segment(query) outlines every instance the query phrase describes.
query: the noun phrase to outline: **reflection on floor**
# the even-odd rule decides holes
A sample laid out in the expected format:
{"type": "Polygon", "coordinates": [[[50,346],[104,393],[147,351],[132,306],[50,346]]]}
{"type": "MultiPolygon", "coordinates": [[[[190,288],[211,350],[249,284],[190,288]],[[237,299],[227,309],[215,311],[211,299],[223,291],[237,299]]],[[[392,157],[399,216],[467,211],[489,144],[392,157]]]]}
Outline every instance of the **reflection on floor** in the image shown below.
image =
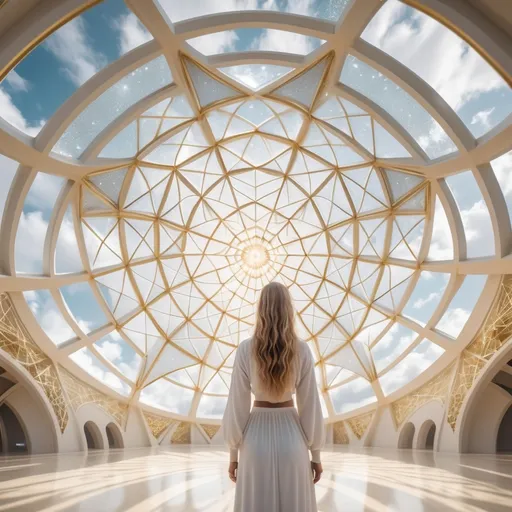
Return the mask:
{"type": "MultiPolygon", "coordinates": [[[[219,512],[231,510],[235,487],[227,477],[227,453],[219,449],[169,447],[165,449],[93,452],[88,455],[78,454],[0,458],[0,510],[19,511],[107,511],[154,512],[162,510],[219,512]]],[[[453,511],[467,512],[480,511],[510,511],[512,507],[512,455],[488,456],[433,454],[429,452],[367,450],[363,452],[330,451],[324,454],[324,476],[316,488],[319,510],[323,512],[404,511],[410,512],[453,511]]]]}

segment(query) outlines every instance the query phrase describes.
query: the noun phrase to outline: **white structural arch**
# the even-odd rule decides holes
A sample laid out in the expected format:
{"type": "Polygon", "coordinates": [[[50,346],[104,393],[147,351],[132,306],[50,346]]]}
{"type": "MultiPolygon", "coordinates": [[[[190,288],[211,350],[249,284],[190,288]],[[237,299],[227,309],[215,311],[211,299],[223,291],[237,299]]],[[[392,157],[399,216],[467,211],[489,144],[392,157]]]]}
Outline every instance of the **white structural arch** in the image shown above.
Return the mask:
{"type": "MultiPolygon", "coordinates": [[[[18,164],[5,203],[0,231],[0,290],[9,293],[25,326],[50,359],[107,394],[160,414],[218,424],[226,400],[236,345],[250,334],[257,290],[274,278],[289,286],[296,303],[299,331],[314,353],[325,415],[331,422],[385,406],[420,386],[458,358],[483,323],[504,275],[512,272],[509,190],[503,185],[504,173],[495,160],[511,150],[512,114],[505,115],[479,137],[442,92],[389,52],[361,37],[368,24],[394,1],[360,0],[348,2],[338,21],[285,12],[247,11],[210,14],[173,23],[157,1],[127,0],[126,4],[153,37],[108,65],[78,88],[33,138],[0,118],[0,153],[18,164]],[[326,41],[306,56],[266,49],[204,55],[190,45],[191,38],[248,28],[280,30],[326,41]],[[19,241],[26,224],[35,187],[51,174],[58,183],[35,273],[20,267],[19,241]],[[290,69],[255,91],[227,67],[283,66],[290,69]],[[64,237],[76,246],[74,272],[59,269],[64,237]],[[420,121],[412,128],[395,107],[399,100],[420,121]],[[57,333],[44,318],[45,311],[64,327],[57,333]],[[396,88],[395,106],[386,101],[387,87],[396,88]],[[368,90],[368,76],[385,87],[368,90]],[[468,201],[459,187],[473,187],[468,201]]],[[[23,39],[15,29],[0,34],[0,78],[5,79],[42,39],[97,2],[57,1],[43,17],[22,17],[24,0],[1,7],[15,27],[24,27],[23,39]]],[[[484,24],[469,8],[457,15],[444,0],[406,3],[428,12],[465,37],[485,59],[486,70],[495,68],[508,95],[511,38],[486,34],[484,24]]],[[[407,16],[426,16],[413,9],[407,16]]]]}

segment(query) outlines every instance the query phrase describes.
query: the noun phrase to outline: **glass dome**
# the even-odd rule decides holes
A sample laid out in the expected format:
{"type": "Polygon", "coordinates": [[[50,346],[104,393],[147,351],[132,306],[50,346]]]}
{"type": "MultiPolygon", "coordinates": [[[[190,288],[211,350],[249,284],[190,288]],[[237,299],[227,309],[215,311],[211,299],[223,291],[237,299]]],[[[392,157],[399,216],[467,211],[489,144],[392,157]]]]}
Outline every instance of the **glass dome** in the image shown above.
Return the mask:
{"type": "Polygon", "coordinates": [[[280,281],[290,289],[296,307],[298,331],[314,355],[325,417],[331,419],[356,415],[402,397],[450,364],[473,338],[497,291],[497,275],[507,272],[512,189],[507,171],[512,164],[509,130],[512,94],[504,79],[469,43],[426,14],[400,1],[276,2],[272,12],[266,2],[145,2],[110,0],[83,10],[10,66],[0,84],[0,164],[6,186],[0,192],[3,280],[25,325],[42,349],[56,362],[108,394],[155,412],[214,422],[223,417],[236,347],[251,334],[258,292],[268,281],[280,281]]]}

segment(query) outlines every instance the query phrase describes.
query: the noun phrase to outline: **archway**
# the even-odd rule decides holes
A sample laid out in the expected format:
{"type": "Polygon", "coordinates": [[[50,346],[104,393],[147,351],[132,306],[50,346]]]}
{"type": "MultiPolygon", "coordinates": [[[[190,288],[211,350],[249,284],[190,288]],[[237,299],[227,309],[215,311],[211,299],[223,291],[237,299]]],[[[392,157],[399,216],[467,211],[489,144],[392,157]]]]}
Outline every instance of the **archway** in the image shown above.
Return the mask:
{"type": "Polygon", "coordinates": [[[498,432],[496,447],[496,452],[512,452],[512,404],[506,412],[500,424],[498,432]]]}
{"type": "Polygon", "coordinates": [[[418,449],[434,450],[434,445],[436,430],[436,424],[431,420],[426,420],[421,427],[418,433],[416,447],[418,449]]]}
{"type": "Polygon", "coordinates": [[[111,422],[106,427],[106,432],[110,450],[111,448],[124,448],[124,443],[123,439],[122,434],[118,426],[111,422]]]}
{"type": "Polygon", "coordinates": [[[403,427],[399,437],[398,444],[398,448],[403,449],[412,449],[414,435],[415,433],[415,426],[411,422],[407,422],[403,427]]]}
{"type": "Polygon", "coordinates": [[[3,453],[15,454],[24,453],[28,453],[28,440],[21,422],[13,411],[6,403],[0,406],[0,424],[1,422],[0,435],[2,438],[0,447],[3,453]]]}
{"type": "Polygon", "coordinates": [[[84,425],[84,431],[87,442],[87,446],[89,450],[100,450],[104,448],[103,440],[100,429],[98,427],[95,423],[91,421],[87,421],[84,425]]]}

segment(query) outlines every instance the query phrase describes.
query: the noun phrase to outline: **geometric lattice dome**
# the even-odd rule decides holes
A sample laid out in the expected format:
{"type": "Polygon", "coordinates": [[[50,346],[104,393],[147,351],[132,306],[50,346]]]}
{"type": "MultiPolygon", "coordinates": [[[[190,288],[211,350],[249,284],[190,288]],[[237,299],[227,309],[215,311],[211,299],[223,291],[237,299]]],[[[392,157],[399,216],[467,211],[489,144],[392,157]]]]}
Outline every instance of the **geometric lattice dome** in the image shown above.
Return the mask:
{"type": "Polygon", "coordinates": [[[60,28],[7,72],[0,88],[0,100],[6,103],[0,148],[11,191],[2,198],[6,247],[2,254],[6,284],[24,324],[48,355],[68,370],[121,401],[137,402],[146,409],[180,417],[219,420],[226,404],[235,352],[239,343],[251,335],[258,292],[271,280],[288,286],[296,306],[298,331],[313,353],[325,416],[330,419],[359,414],[404,395],[450,364],[474,336],[495,295],[498,281],[491,274],[504,274],[510,234],[510,181],[503,170],[510,164],[510,140],[503,136],[512,108],[512,93],[502,77],[477,51],[433,18],[396,0],[343,2],[299,12],[289,3],[286,12],[265,13],[276,20],[268,29],[265,15],[256,19],[264,28],[253,29],[242,13],[238,27],[212,6],[180,7],[175,1],[128,2],[130,8],[110,0],[89,9],[60,28]],[[31,71],[35,52],[51,54],[69,85],[44,99],[46,82],[31,71]],[[63,52],[70,33],[84,33],[82,53],[74,63],[63,52]],[[431,57],[427,47],[438,35],[458,50],[457,55],[431,57]],[[115,30],[93,30],[92,26],[114,12],[119,9],[115,30]],[[465,81],[455,83],[449,65],[472,68],[465,81]],[[30,144],[27,153],[7,137],[17,129],[30,144]],[[121,51],[111,37],[114,31],[120,31],[121,51]],[[441,73],[433,71],[437,59],[444,59],[441,73]]]}

